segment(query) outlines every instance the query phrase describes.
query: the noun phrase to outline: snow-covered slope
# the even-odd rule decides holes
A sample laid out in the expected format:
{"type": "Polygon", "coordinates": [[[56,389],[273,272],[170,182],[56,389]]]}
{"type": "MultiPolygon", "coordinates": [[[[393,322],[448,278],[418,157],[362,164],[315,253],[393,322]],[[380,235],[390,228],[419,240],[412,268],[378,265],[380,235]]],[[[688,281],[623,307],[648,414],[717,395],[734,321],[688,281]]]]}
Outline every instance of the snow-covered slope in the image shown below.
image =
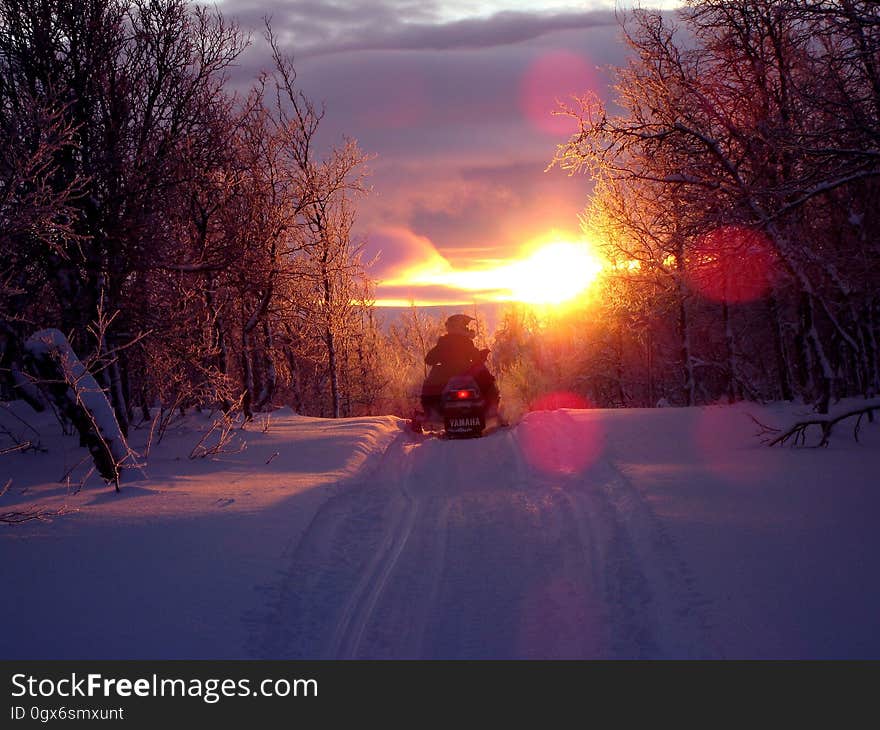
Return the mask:
{"type": "MultiPolygon", "coordinates": [[[[825,450],[766,448],[757,439],[749,413],[774,424],[795,418],[797,409],[744,406],[685,409],[534,412],[515,427],[472,442],[413,438],[396,417],[322,420],[277,411],[264,431],[257,423],[238,435],[246,449],[193,460],[189,456],[207,422],[196,418],[173,428],[153,453],[143,474],[128,473],[119,495],[93,482],[72,496],[58,479],[84,455],[74,440],[38,423],[48,453],[7,455],[0,460],[0,484],[13,479],[0,511],[37,506],[72,510],[52,521],[0,529],[0,573],[7,598],[0,604],[1,658],[576,657],[880,657],[880,532],[876,529],[880,499],[880,425],[865,425],[859,444],[843,429],[825,450]]],[[[145,428],[131,435],[132,448],[145,448],[145,428]]]]}

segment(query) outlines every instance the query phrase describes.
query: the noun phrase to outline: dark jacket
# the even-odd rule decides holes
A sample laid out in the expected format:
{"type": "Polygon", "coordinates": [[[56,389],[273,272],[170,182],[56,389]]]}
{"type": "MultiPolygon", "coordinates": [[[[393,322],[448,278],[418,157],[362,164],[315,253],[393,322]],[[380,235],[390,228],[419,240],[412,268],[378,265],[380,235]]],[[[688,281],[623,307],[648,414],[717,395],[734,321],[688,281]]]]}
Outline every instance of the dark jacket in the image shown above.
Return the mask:
{"type": "Polygon", "coordinates": [[[475,347],[471,338],[465,335],[456,333],[450,333],[440,336],[437,343],[425,356],[425,363],[432,366],[423,389],[423,393],[439,394],[450,378],[468,372],[473,366],[482,363],[482,357],[480,351],[475,347]]]}

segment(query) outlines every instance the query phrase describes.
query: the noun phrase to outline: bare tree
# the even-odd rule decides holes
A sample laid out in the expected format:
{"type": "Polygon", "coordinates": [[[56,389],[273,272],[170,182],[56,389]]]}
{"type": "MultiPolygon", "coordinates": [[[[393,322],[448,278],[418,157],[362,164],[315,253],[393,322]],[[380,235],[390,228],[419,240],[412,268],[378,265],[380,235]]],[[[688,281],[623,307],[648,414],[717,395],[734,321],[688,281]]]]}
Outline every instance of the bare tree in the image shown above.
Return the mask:
{"type": "MultiPolygon", "coordinates": [[[[758,235],[766,238],[776,269],[768,282],[764,321],[728,294],[719,297],[719,306],[700,302],[707,315],[716,309],[723,338],[723,357],[713,353],[709,364],[723,368],[728,398],[754,388],[745,374],[746,359],[758,360],[760,349],[746,355],[736,334],[738,323],[753,321],[776,354],[776,391],[788,397],[792,390],[792,370],[801,393],[813,399],[821,412],[853,382],[863,385],[874,378],[871,347],[875,326],[864,327],[874,308],[871,281],[877,273],[857,264],[872,245],[864,239],[861,214],[880,169],[869,134],[854,138],[861,125],[835,123],[833,108],[851,103],[861,116],[876,116],[867,101],[871,75],[867,69],[858,79],[841,74],[847,53],[860,46],[862,63],[875,38],[853,32],[850,8],[793,2],[707,0],[693,3],[680,15],[693,40],[679,43],[675,30],[657,13],[635,12],[627,36],[635,56],[619,73],[621,114],[611,115],[597,99],[585,96],[572,111],[582,130],[558,151],[557,161],[571,171],[586,170],[599,181],[594,201],[617,232],[622,254],[628,246],[657,254],[632,260],[670,261],[676,265],[668,285],[679,288],[681,302],[700,290],[693,277],[717,268],[720,260],[732,262],[722,278],[734,285],[747,275],[742,264],[753,257],[744,241],[758,235]],[[834,356],[839,341],[850,355],[838,363],[834,356]],[[745,231],[749,234],[719,236],[718,231],[745,231]],[[709,239],[717,247],[708,255],[704,244],[709,239]],[[847,25],[847,36],[834,23],[847,25]]],[[[683,362],[694,359],[683,345],[683,362]]],[[[681,340],[688,343],[686,323],[681,340]]]]}
{"type": "Polygon", "coordinates": [[[304,304],[310,311],[310,319],[317,328],[326,353],[332,417],[341,416],[343,396],[340,390],[340,368],[341,350],[351,325],[358,321],[355,309],[355,284],[367,277],[361,258],[362,246],[352,239],[354,212],[350,196],[365,192],[365,164],[370,158],[360,150],[355,140],[349,138],[322,157],[316,148],[316,135],[325,111],[312,103],[296,86],[296,73],[291,60],[282,53],[267,22],[267,39],[272,49],[275,66],[275,124],[280,135],[291,173],[295,178],[299,194],[295,212],[300,224],[297,229],[300,253],[298,273],[308,282],[311,293],[304,304]]]}
{"type": "MultiPolygon", "coordinates": [[[[74,236],[56,236],[50,245],[34,245],[27,255],[29,270],[42,278],[53,297],[62,330],[72,333],[74,348],[82,352],[92,346],[88,329],[100,306],[118,313],[101,346],[112,350],[137,336],[138,315],[143,298],[141,273],[156,263],[158,244],[170,235],[162,212],[168,208],[171,193],[198,174],[180,165],[181,151],[198,146],[214,107],[226,103],[221,87],[224,71],[244,46],[240,33],[216,12],[191,7],[185,0],[85,0],[77,3],[70,0],[2,0],[0,10],[0,106],[27,140],[43,135],[40,119],[28,120],[24,100],[34,97],[39,105],[49,105],[66,135],[64,144],[55,146],[51,159],[53,174],[46,180],[56,197],[68,191],[66,224],[74,236]]],[[[129,412],[127,357],[121,357],[99,375],[103,386],[108,388],[120,426],[126,430],[129,412]]]]}

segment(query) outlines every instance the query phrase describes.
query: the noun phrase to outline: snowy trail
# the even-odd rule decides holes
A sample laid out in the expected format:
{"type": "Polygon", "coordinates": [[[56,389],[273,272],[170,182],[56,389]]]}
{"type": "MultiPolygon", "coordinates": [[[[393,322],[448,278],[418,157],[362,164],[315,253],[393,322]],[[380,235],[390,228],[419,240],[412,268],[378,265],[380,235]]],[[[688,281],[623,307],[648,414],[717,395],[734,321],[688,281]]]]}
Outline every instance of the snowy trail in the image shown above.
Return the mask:
{"type": "Polygon", "coordinates": [[[334,497],[322,507],[292,555],[257,654],[274,658],[553,658],[709,656],[702,606],[672,545],[637,492],[606,453],[599,453],[589,464],[579,460],[591,435],[580,422],[559,413],[534,413],[519,426],[473,441],[411,440],[402,434],[386,451],[378,468],[363,482],[334,497]],[[537,443],[542,451],[539,465],[531,456],[537,443]]]}
{"type": "MultiPolygon", "coordinates": [[[[865,423],[858,443],[845,430],[825,449],[767,449],[755,437],[753,419],[780,426],[805,417],[798,405],[598,410],[531,412],[515,427],[472,442],[406,438],[397,417],[318,419],[279,410],[265,426],[241,432],[248,449],[205,459],[188,458],[211,421],[195,413],[153,450],[147,470],[128,476],[120,493],[92,483],[74,494],[58,479],[84,458],[78,440],[64,434],[50,412],[37,418],[22,402],[19,409],[0,408],[0,425],[16,434],[23,418],[45,436],[46,453],[8,453],[1,464],[14,484],[4,497],[4,509],[70,510],[51,522],[32,521],[0,532],[0,575],[10,598],[0,602],[0,654],[9,659],[216,659],[322,657],[682,657],[788,659],[874,659],[880,656],[880,537],[875,516],[880,512],[880,425],[865,423]]],[[[132,447],[143,452],[149,429],[134,430],[132,447]]]]}

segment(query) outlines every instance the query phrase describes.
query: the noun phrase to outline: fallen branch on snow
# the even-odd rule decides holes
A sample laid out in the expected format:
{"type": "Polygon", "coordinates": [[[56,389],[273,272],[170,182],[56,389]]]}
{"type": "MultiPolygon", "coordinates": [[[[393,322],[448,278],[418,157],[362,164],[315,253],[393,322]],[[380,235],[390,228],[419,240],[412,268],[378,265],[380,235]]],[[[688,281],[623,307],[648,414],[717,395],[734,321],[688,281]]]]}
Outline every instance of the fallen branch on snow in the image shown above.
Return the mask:
{"type": "MultiPolygon", "coordinates": [[[[6,524],[13,525],[35,520],[46,521],[64,514],[69,510],[65,507],[57,510],[39,509],[35,509],[16,511],[0,512],[0,524],[6,524]]],[[[0,490],[0,498],[7,493],[12,483],[10,478],[0,490]]]]}
{"type": "Polygon", "coordinates": [[[751,420],[759,426],[759,435],[764,443],[769,446],[784,445],[790,442],[792,446],[807,446],[807,433],[811,426],[819,429],[821,436],[819,441],[811,448],[824,447],[828,445],[833,428],[838,424],[849,419],[855,419],[853,430],[854,439],[858,442],[863,419],[867,416],[868,420],[874,422],[874,413],[880,411],[880,402],[874,402],[833,416],[813,418],[797,422],[786,429],[769,426],[750,415],[751,420]]]}

